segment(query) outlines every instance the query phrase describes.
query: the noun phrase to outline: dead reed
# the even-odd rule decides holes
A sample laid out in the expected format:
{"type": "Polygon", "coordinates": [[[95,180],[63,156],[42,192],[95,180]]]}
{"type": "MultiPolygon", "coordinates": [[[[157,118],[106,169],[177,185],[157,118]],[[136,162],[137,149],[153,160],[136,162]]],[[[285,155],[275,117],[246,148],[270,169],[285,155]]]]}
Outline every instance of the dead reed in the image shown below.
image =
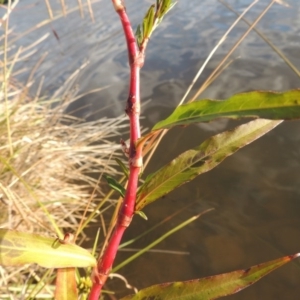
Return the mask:
{"type": "MultiPolygon", "coordinates": [[[[127,129],[127,119],[123,116],[116,118],[104,118],[90,122],[65,114],[66,108],[79,97],[70,85],[70,80],[52,97],[47,98],[40,95],[40,88],[34,96],[30,92],[30,87],[36,79],[32,75],[27,83],[21,83],[16,80],[14,75],[20,71],[14,68],[16,62],[21,59],[28,49],[20,49],[15,52],[14,45],[9,43],[9,16],[17,4],[17,0],[2,18],[3,33],[0,39],[4,44],[0,49],[0,77],[1,81],[0,100],[0,227],[52,236],[61,235],[65,231],[76,231],[82,218],[82,212],[87,210],[86,218],[97,209],[94,219],[98,219],[101,212],[97,207],[104,197],[100,178],[103,173],[116,174],[114,156],[121,156],[120,146],[111,140],[118,140],[118,136],[127,129]]],[[[19,268],[4,268],[0,266],[0,299],[24,299],[32,293],[35,287],[34,298],[53,298],[53,288],[47,285],[53,278],[50,271],[41,270],[36,266],[31,266],[19,268]]],[[[77,241],[80,244],[86,237],[82,230],[77,241]]],[[[32,44],[32,50],[44,39],[37,37],[37,41],[32,44]]],[[[81,67],[69,77],[72,78],[80,71],[81,67]]],[[[107,207],[114,201],[109,199],[107,207]]]]}

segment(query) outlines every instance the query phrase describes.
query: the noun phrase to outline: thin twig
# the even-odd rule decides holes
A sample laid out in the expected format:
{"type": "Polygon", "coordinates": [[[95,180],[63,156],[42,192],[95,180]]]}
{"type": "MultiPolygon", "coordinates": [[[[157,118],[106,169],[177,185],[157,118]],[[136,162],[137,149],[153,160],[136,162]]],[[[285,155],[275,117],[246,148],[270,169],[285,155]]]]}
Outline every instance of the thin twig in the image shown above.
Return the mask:
{"type": "Polygon", "coordinates": [[[89,0],[87,0],[88,8],[92,22],[95,22],[93,11],[91,1],[89,0]]]}
{"type": "Polygon", "coordinates": [[[259,0],[254,0],[232,24],[229,28],[221,38],[218,42],[217,44],[209,54],[205,61],[193,79],[185,94],[179,103],[178,106],[182,104],[185,100],[188,95],[198,79],[202,73],[204,69],[214,54],[220,46],[225,40],[229,34],[232,30],[242,18],[258,1],[259,0]]]}
{"type": "Polygon", "coordinates": [[[4,51],[4,55],[3,60],[4,60],[3,65],[4,63],[3,70],[3,87],[5,102],[5,112],[6,118],[7,134],[9,146],[10,155],[12,158],[13,154],[13,150],[11,134],[10,121],[10,114],[8,106],[8,90],[9,78],[9,74],[7,71],[7,67],[8,63],[7,62],[8,42],[8,36],[9,20],[9,16],[12,11],[11,6],[11,0],[8,1],[7,12],[7,17],[5,21],[4,51]]]}
{"type": "Polygon", "coordinates": [[[60,0],[63,13],[64,17],[65,16],[67,15],[66,11],[66,7],[65,2],[64,0],[60,0]]]}
{"type": "MultiPolygon", "coordinates": [[[[281,50],[277,47],[260,31],[256,28],[254,26],[253,31],[254,31],[273,49],[283,60],[292,70],[299,78],[300,76],[300,72],[296,67],[284,54],[281,50]]],[[[239,16],[239,13],[233,9],[230,5],[225,2],[221,0],[218,1],[223,4],[226,7],[237,15],[239,16]]],[[[251,26],[251,24],[248,20],[243,17],[242,20],[249,26],[251,26]]]]}
{"type": "Polygon", "coordinates": [[[272,0],[269,4],[260,14],[250,27],[248,29],[239,39],[229,51],[221,61],[217,67],[205,81],[200,88],[189,102],[196,100],[196,99],[205,89],[207,85],[207,84],[218,71],[230,56],[251,31],[263,17],[271,7],[276,1],[277,0],[272,0]]]}
{"type": "MultiPolygon", "coordinates": [[[[213,55],[219,47],[225,40],[228,35],[231,31],[241,19],[243,15],[245,15],[258,1],[259,0],[254,0],[243,12],[240,17],[238,17],[221,38],[217,44],[210,53],[201,67],[193,79],[191,83],[186,92],[180,101],[177,106],[182,105],[188,95],[199,78],[208,63],[212,57],[213,55]]],[[[159,134],[155,142],[154,142],[150,144],[151,150],[150,154],[147,157],[147,159],[144,165],[144,168],[146,168],[159,144],[161,141],[164,135],[167,133],[168,129],[163,129],[159,134]]],[[[212,82],[215,77],[214,75],[207,84],[208,84],[212,82]]]]}
{"type": "Polygon", "coordinates": [[[51,6],[49,0],[45,0],[45,3],[48,11],[49,17],[52,21],[53,18],[53,14],[51,6]]]}
{"type": "Polygon", "coordinates": [[[79,8],[81,18],[84,18],[84,13],[83,9],[82,0],[77,0],[79,8]]]}

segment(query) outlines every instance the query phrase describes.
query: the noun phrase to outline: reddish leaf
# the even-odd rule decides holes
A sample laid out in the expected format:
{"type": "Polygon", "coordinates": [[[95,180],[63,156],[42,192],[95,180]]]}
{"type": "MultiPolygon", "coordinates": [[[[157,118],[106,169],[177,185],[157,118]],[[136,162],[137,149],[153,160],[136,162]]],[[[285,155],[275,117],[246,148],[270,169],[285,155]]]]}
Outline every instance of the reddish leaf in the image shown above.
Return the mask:
{"type": "Polygon", "coordinates": [[[290,261],[300,256],[300,252],[293,255],[287,256],[251,267],[247,269],[235,271],[228,273],[189,281],[168,283],[151,286],[140,291],[135,295],[130,295],[121,299],[122,300],[157,300],[161,299],[168,300],[211,300],[236,293],[251,285],[266,275],[290,261]]]}

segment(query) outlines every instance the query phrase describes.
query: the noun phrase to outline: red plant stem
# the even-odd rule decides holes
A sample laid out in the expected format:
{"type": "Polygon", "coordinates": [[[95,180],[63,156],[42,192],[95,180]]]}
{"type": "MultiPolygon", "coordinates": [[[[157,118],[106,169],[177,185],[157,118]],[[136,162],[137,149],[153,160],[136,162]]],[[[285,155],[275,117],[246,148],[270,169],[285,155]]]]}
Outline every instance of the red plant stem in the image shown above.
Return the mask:
{"type": "Polygon", "coordinates": [[[131,222],[134,211],[140,170],[142,166],[142,147],[136,148],[136,143],[140,136],[140,125],[139,121],[140,109],[140,70],[144,62],[144,54],[140,52],[137,46],[134,34],[122,0],[112,0],[114,6],[116,11],[119,15],[123,28],[128,50],[128,58],[130,66],[130,77],[129,94],[126,108],[126,112],[130,120],[130,138],[129,159],[130,171],[127,188],[121,209],[119,213],[117,223],[114,231],[102,257],[99,258],[97,267],[94,270],[92,275],[93,285],[89,296],[89,300],[98,300],[101,293],[101,290],[106,281],[113,264],[116,254],[124,232],[131,222]]]}

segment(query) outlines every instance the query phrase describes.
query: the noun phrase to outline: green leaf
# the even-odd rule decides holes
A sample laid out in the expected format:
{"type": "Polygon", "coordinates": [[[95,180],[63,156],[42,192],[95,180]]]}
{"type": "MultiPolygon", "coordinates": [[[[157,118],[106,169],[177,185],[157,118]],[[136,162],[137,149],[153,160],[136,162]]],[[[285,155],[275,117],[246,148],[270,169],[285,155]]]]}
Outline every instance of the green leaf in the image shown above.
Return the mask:
{"type": "Polygon", "coordinates": [[[150,38],[151,33],[152,33],[154,22],[155,10],[155,6],[153,5],[151,5],[147,13],[144,18],[143,23],[143,39],[148,38],[150,38]]]}
{"type": "Polygon", "coordinates": [[[62,244],[54,238],[40,236],[35,234],[26,233],[3,229],[0,229],[0,265],[5,266],[15,266],[35,263],[46,268],[58,268],[81,267],[91,267],[96,265],[96,259],[85,249],[73,244],[62,244]]]}
{"type": "Polygon", "coordinates": [[[259,119],[237,127],[233,130],[221,133],[206,140],[199,146],[183,153],[153,174],[149,175],[140,189],[137,199],[136,210],[140,210],[145,206],[163,196],[182,184],[191,180],[198,175],[206,172],[217,166],[220,163],[228,156],[233,154],[239,149],[255,140],[275,127],[283,121],[274,121],[259,119]]]}
{"type": "Polygon", "coordinates": [[[157,1],[157,10],[156,14],[158,18],[158,22],[160,23],[165,15],[175,6],[176,2],[172,2],[172,0],[161,0],[157,1]]]}
{"type": "Polygon", "coordinates": [[[206,122],[223,117],[235,119],[243,117],[260,118],[272,119],[277,120],[282,119],[286,120],[300,118],[300,90],[292,90],[281,93],[256,91],[234,95],[226,100],[201,100],[181,105],[175,109],[173,113],[166,119],[157,123],[152,129],[155,130],[172,127],[178,125],[187,125],[198,122],[206,122]]]}
{"type": "Polygon", "coordinates": [[[141,217],[145,220],[149,220],[148,219],[146,215],[143,211],[135,211],[135,214],[139,215],[141,217]]]}
{"type": "Polygon", "coordinates": [[[128,169],[120,159],[116,158],[115,159],[116,161],[121,168],[124,174],[127,179],[129,178],[129,171],[128,169]]]}
{"type": "Polygon", "coordinates": [[[107,182],[112,189],[116,191],[123,197],[125,196],[125,192],[126,192],[125,188],[117,181],[115,179],[108,175],[104,175],[104,176],[107,181],[107,182]]]}
{"type": "Polygon", "coordinates": [[[257,265],[244,270],[235,271],[219,275],[183,282],[166,283],[152,286],[144,289],[134,295],[130,295],[121,299],[122,300],[157,300],[161,299],[168,300],[209,300],[218,298],[236,293],[256,282],[266,275],[294,259],[300,256],[299,252],[297,254],[284,257],[268,262],[257,265]]]}
{"type": "Polygon", "coordinates": [[[59,269],[57,270],[56,283],[55,296],[55,300],[78,300],[78,295],[76,279],[76,272],[75,268],[62,268],[64,269],[59,269]]]}
{"type": "Polygon", "coordinates": [[[157,26],[162,20],[165,15],[176,3],[177,2],[173,3],[172,0],[157,0],[155,6],[154,4],[150,6],[143,20],[143,25],[138,25],[135,35],[136,37],[139,48],[145,39],[149,39],[151,35],[156,28],[157,26]]]}
{"type": "Polygon", "coordinates": [[[114,267],[110,272],[114,273],[143,254],[158,244],[163,241],[169,236],[173,234],[179,230],[183,228],[192,222],[196,220],[202,215],[206,213],[212,209],[209,209],[197,215],[192,217],[185,221],[174,227],[170,230],[148,245],[142,249],[136,252],[131,256],[124,260],[118,265],[114,267]]]}
{"type": "Polygon", "coordinates": [[[138,46],[140,46],[143,40],[143,33],[141,29],[141,25],[138,25],[137,28],[135,35],[136,37],[138,46]]]}

